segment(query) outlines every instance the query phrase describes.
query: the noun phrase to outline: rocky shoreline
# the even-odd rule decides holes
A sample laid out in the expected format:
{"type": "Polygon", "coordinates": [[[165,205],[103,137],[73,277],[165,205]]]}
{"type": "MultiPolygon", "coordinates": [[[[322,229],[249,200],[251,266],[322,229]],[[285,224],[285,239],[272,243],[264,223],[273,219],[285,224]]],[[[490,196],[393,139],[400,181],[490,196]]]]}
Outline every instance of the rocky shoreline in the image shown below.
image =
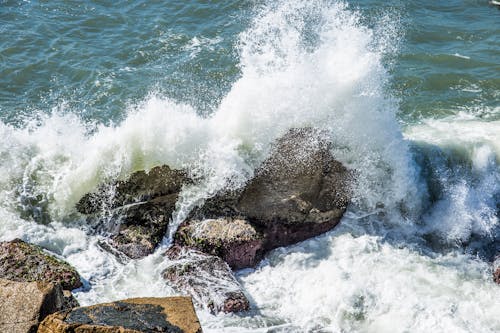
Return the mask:
{"type": "MultiPolygon", "coordinates": [[[[270,154],[243,188],[231,191],[223,191],[208,199],[199,207],[195,208],[175,232],[173,246],[164,253],[167,266],[162,275],[166,283],[175,288],[182,297],[132,299],[80,308],[70,291],[83,286],[80,277],[73,267],[49,254],[39,247],[17,240],[0,244],[0,331],[53,333],[68,332],[202,332],[193,306],[217,313],[249,311],[251,305],[242,287],[233,274],[233,270],[254,267],[269,251],[314,237],[334,228],[340,221],[351,199],[351,188],[355,178],[355,172],[348,170],[331,155],[329,143],[317,132],[309,128],[291,130],[275,143],[270,154]]],[[[170,222],[182,187],[193,182],[185,170],[175,170],[165,165],[132,174],[129,179],[101,185],[97,190],[84,196],[76,206],[94,232],[107,236],[107,240],[101,246],[121,259],[137,259],[152,254],[171,227],[170,222]]],[[[496,264],[495,281],[500,284],[500,269],[496,264]]]]}

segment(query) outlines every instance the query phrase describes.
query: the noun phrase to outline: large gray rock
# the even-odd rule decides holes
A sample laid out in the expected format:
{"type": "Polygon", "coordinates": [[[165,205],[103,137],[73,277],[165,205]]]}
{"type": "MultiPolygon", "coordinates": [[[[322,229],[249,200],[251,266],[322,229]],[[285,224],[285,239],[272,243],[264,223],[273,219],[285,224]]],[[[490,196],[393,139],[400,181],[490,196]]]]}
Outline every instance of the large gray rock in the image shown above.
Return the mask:
{"type": "Polygon", "coordinates": [[[19,239],[12,240],[14,241],[0,243],[0,278],[22,282],[31,282],[38,281],[60,283],[63,289],[71,290],[83,286],[79,274],[72,266],[44,252],[41,247],[27,243],[19,239]]]}
{"type": "Polygon", "coordinates": [[[244,188],[238,191],[224,191],[207,200],[203,206],[195,210],[178,231],[175,239],[177,244],[194,248],[223,258],[234,268],[254,266],[264,253],[277,247],[289,245],[316,236],[329,230],[337,225],[344,213],[351,197],[351,183],[354,175],[332,156],[330,146],[320,133],[309,128],[291,130],[276,142],[268,158],[244,188]],[[243,224],[247,230],[253,230],[250,237],[235,237],[243,224]],[[233,221],[245,221],[238,224],[233,221]]]}
{"type": "Polygon", "coordinates": [[[48,282],[18,282],[0,279],[0,332],[11,333],[31,333],[36,332],[39,324],[45,317],[55,312],[62,310],[67,309],[61,285],[48,282]]]}
{"type": "Polygon", "coordinates": [[[163,277],[175,288],[180,292],[189,295],[193,297],[193,301],[198,305],[206,308],[215,313],[222,312],[235,312],[244,311],[249,309],[249,302],[244,293],[241,286],[235,278],[230,268],[224,261],[217,257],[196,250],[174,246],[167,251],[165,255],[169,262],[167,267],[163,273],[163,277]]]}
{"type": "Polygon", "coordinates": [[[189,181],[185,172],[171,169],[167,166],[154,167],[148,172],[140,171],[133,174],[126,180],[100,186],[95,192],[85,195],[76,206],[78,211],[88,216],[88,221],[98,232],[108,235],[110,239],[108,245],[120,251],[129,257],[135,259],[151,254],[167,232],[170,219],[175,207],[178,196],[183,184],[189,181]]]}
{"type": "Polygon", "coordinates": [[[138,298],[77,308],[67,311],[62,311],[47,317],[40,325],[37,333],[62,333],[79,332],[84,333],[88,332],[101,333],[202,333],[201,327],[190,298],[186,297],[169,297],[167,298],[138,298]]]}

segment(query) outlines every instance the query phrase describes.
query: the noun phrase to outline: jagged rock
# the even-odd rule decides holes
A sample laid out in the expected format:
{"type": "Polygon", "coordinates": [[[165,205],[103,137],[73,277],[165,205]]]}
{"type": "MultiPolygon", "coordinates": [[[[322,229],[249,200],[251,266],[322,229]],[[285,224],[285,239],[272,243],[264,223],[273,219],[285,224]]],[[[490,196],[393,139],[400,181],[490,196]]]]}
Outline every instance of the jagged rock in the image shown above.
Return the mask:
{"type": "Polygon", "coordinates": [[[18,282],[0,279],[0,332],[17,333],[31,333],[36,332],[39,323],[48,315],[61,310],[67,309],[68,305],[65,301],[61,285],[48,282],[18,282]]]}
{"type": "Polygon", "coordinates": [[[176,234],[176,243],[193,248],[195,248],[203,252],[221,257],[231,268],[236,269],[252,266],[262,257],[263,247],[263,235],[259,232],[247,220],[240,218],[219,218],[221,219],[192,220],[187,223],[183,223],[179,228],[176,234]]]}
{"type": "Polygon", "coordinates": [[[309,128],[292,130],[277,141],[269,157],[257,171],[255,176],[244,189],[238,201],[236,208],[241,214],[248,217],[254,223],[269,227],[275,224],[292,225],[306,224],[313,229],[314,225],[332,221],[339,221],[350,200],[349,182],[352,175],[343,165],[334,159],[330,152],[330,147],[327,141],[322,139],[320,134],[309,128]]]}
{"type": "Polygon", "coordinates": [[[494,260],[493,263],[493,278],[494,282],[500,285],[500,255],[497,255],[494,260]]]}
{"type": "Polygon", "coordinates": [[[141,258],[152,253],[156,247],[160,243],[168,228],[169,220],[175,208],[175,204],[177,200],[177,193],[169,195],[158,197],[146,202],[123,207],[116,210],[113,218],[116,228],[112,232],[110,239],[110,245],[133,259],[141,258]]]}
{"type": "Polygon", "coordinates": [[[329,230],[337,225],[344,213],[351,197],[350,184],[354,175],[331,156],[329,143],[323,139],[320,133],[310,128],[292,129],[276,142],[269,157],[256,172],[254,176],[243,189],[236,191],[222,192],[207,200],[203,206],[195,210],[177,232],[176,243],[189,246],[211,254],[215,254],[228,261],[233,268],[247,267],[255,265],[263,253],[277,247],[289,245],[316,236],[329,230]],[[246,225],[258,231],[258,237],[240,240],[237,247],[226,245],[234,243],[224,235],[233,230],[232,220],[245,221],[246,225]],[[199,229],[200,222],[207,219],[212,227],[216,227],[220,235],[215,237],[216,232],[208,232],[206,228],[199,229]],[[233,258],[240,258],[242,253],[244,260],[233,260],[233,258]],[[224,225],[223,221],[229,222],[224,225]]]}
{"type": "Polygon", "coordinates": [[[38,281],[60,283],[63,289],[71,290],[81,287],[82,283],[79,275],[74,268],[67,263],[60,260],[44,252],[42,248],[38,246],[26,243],[18,238],[12,241],[0,243],[0,278],[22,282],[29,282],[38,281]]]}
{"type": "Polygon", "coordinates": [[[81,213],[87,215],[99,213],[103,210],[113,209],[135,203],[144,202],[154,198],[168,195],[178,193],[184,184],[189,181],[185,171],[172,169],[169,166],[165,165],[152,168],[149,172],[141,171],[135,172],[126,180],[116,181],[109,184],[102,185],[94,192],[86,194],[76,205],[77,210],[81,213]]]}
{"type": "Polygon", "coordinates": [[[215,313],[221,312],[235,312],[244,311],[249,309],[249,302],[242,290],[241,286],[236,279],[228,265],[218,257],[206,254],[196,250],[174,246],[167,251],[165,255],[170,260],[169,264],[163,273],[163,277],[176,289],[181,292],[192,296],[195,303],[208,309],[215,313]]]}
{"type": "Polygon", "coordinates": [[[186,297],[170,297],[168,298],[138,298],[77,308],[67,311],[62,311],[47,317],[39,326],[38,333],[69,333],[73,332],[116,333],[202,333],[201,327],[190,298],[186,297]]]}
{"type": "Polygon", "coordinates": [[[81,306],[80,305],[78,301],[69,290],[63,290],[63,309],[69,309],[77,307],[81,306]]]}
{"type": "Polygon", "coordinates": [[[151,254],[167,232],[169,221],[174,210],[178,195],[183,185],[189,181],[184,171],[170,169],[167,165],[151,169],[148,173],[141,171],[132,174],[128,180],[116,182],[101,186],[96,192],[85,195],[76,206],[78,211],[89,216],[89,223],[94,226],[97,231],[108,235],[110,239],[109,245],[125,254],[129,257],[135,259],[151,254]]]}

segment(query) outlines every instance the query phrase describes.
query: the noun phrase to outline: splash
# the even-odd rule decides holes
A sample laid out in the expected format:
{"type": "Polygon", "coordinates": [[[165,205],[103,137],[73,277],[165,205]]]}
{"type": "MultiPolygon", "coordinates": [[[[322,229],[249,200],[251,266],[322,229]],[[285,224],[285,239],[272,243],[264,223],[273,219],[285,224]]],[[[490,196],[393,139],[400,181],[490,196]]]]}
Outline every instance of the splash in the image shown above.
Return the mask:
{"type": "MultiPolygon", "coordinates": [[[[421,239],[432,233],[449,243],[466,242],[474,235],[492,235],[497,225],[495,200],[490,198],[498,193],[497,134],[493,129],[465,147],[467,151],[445,148],[454,137],[444,140],[435,130],[440,125],[407,128],[404,136],[396,117],[398,102],[388,90],[389,72],[384,63],[397,49],[399,35],[397,23],[385,17],[369,26],[344,1],[298,0],[256,5],[251,23],[239,38],[240,75],[212,115],[201,116],[193,106],[153,94],[137,105],[131,105],[123,122],[113,126],[85,124],[68,109],[42,118],[20,129],[0,122],[0,240],[20,237],[44,246],[65,258],[79,270],[91,289],[76,294],[83,305],[135,296],[171,295],[175,292],[160,279],[166,262],[159,251],[144,259],[121,262],[98,247],[99,236],[86,235],[84,224],[74,210],[75,202],[105,180],[126,177],[135,171],[166,164],[174,168],[186,168],[197,182],[183,189],[173,223],[180,223],[192,207],[221,189],[241,187],[269,153],[272,142],[293,127],[317,127],[332,142],[332,155],[357,174],[354,199],[339,228],[331,234],[271,254],[258,270],[240,273],[242,281],[261,314],[242,317],[201,315],[209,331],[264,332],[269,326],[278,331],[387,331],[395,321],[403,331],[428,331],[430,325],[437,331],[499,331],[499,321],[490,309],[498,308],[498,290],[487,281],[489,272],[485,264],[457,254],[435,255],[421,239]]],[[[455,134],[463,134],[464,128],[456,127],[455,134]]]]}

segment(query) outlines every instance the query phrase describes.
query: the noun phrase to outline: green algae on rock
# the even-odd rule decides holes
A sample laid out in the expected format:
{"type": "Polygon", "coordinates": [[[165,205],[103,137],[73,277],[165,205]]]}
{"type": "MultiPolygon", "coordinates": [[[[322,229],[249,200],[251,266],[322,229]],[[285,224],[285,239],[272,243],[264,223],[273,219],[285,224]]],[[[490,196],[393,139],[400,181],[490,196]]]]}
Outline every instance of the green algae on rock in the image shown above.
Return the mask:
{"type": "Polygon", "coordinates": [[[30,282],[39,281],[60,283],[63,289],[70,290],[78,288],[82,286],[79,274],[71,265],[55,257],[44,252],[41,247],[27,243],[19,239],[12,240],[14,241],[0,243],[0,277],[9,280],[21,282],[30,282]]]}

